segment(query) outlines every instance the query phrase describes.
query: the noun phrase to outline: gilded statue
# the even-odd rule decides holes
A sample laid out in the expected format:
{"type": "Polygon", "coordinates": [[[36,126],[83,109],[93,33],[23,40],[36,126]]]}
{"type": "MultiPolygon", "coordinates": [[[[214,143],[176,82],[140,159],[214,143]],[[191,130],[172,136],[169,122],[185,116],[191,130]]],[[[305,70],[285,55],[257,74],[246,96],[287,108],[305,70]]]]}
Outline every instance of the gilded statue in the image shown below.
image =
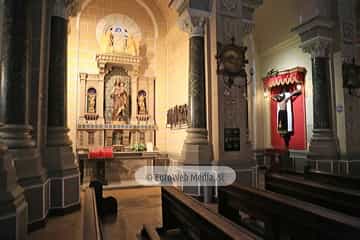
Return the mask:
{"type": "Polygon", "coordinates": [[[112,30],[113,32],[113,28],[111,27],[110,29],[106,31],[105,36],[107,43],[107,50],[112,51],[113,51],[114,47],[114,36],[112,30]]]}
{"type": "Polygon", "coordinates": [[[167,111],[167,127],[172,128],[181,128],[186,126],[187,125],[188,117],[188,108],[187,104],[186,104],[178,106],[177,104],[175,107],[171,108],[167,111]]]}
{"type": "Polygon", "coordinates": [[[140,91],[138,94],[137,102],[138,104],[138,113],[139,115],[143,115],[147,114],[146,97],[146,92],[144,91],[140,91]]]}
{"type": "Polygon", "coordinates": [[[89,94],[88,97],[88,113],[94,113],[96,112],[95,108],[96,104],[96,95],[94,94],[89,94]]]}
{"type": "Polygon", "coordinates": [[[113,100],[112,119],[114,121],[125,121],[126,119],[126,109],[128,105],[128,95],[125,89],[125,84],[119,80],[115,80],[113,88],[110,96],[113,100]]]}

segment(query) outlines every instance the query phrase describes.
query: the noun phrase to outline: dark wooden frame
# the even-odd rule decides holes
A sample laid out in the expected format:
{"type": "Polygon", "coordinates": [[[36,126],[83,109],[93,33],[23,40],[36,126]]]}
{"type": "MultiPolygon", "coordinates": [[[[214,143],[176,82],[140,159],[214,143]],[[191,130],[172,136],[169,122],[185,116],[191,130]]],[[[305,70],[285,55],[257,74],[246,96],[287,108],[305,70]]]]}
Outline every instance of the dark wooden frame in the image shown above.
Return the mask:
{"type": "Polygon", "coordinates": [[[329,240],[348,239],[346,240],[358,239],[360,235],[360,221],[359,219],[318,206],[279,194],[247,187],[236,184],[219,188],[219,213],[223,215],[237,223],[245,226],[238,212],[240,210],[257,219],[263,221],[265,225],[264,234],[265,239],[275,240],[280,239],[285,236],[285,239],[300,240],[321,240],[325,239],[329,240]]]}

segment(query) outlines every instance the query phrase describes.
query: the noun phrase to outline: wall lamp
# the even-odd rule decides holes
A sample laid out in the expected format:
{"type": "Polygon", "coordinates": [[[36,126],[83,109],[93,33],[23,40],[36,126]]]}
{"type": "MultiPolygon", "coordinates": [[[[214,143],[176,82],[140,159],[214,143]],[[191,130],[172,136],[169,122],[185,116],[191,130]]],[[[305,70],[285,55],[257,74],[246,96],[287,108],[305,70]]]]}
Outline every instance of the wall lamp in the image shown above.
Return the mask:
{"type": "Polygon", "coordinates": [[[354,57],[351,63],[343,62],[342,68],[343,78],[343,87],[348,89],[348,92],[350,96],[360,97],[360,95],[353,91],[356,90],[360,89],[360,66],[356,65],[355,63],[355,59],[354,57]]]}

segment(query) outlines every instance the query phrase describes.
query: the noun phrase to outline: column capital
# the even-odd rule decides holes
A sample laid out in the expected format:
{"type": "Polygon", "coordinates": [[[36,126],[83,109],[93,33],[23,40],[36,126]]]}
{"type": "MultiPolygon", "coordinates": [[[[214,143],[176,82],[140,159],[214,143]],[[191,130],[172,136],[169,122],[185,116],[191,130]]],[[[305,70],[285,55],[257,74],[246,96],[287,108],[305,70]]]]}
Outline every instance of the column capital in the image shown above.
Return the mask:
{"type": "Polygon", "coordinates": [[[242,13],[241,11],[242,19],[241,23],[242,27],[242,35],[245,36],[249,34],[253,31],[255,24],[253,17],[254,19],[254,14],[255,10],[263,4],[263,0],[243,0],[242,3],[242,13]]]}
{"type": "Polygon", "coordinates": [[[190,13],[189,9],[188,11],[184,11],[180,16],[178,20],[178,24],[181,30],[185,31],[185,32],[189,33],[190,37],[199,36],[204,36],[205,30],[205,26],[208,16],[209,18],[209,13],[203,12],[195,14],[191,13],[190,13]]]}
{"type": "Polygon", "coordinates": [[[312,57],[328,57],[332,50],[333,40],[334,30],[333,32],[334,22],[326,17],[316,16],[304,22],[292,29],[292,33],[293,32],[297,33],[300,37],[302,42],[300,46],[305,52],[311,54],[312,57]]]}
{"type": "Polygon", "coordinates": [[[329,57],[332,51],[332,44],[333,40],[331,38],[321,37],[319,36],[305,41],[300,44],[300,48],[302,48],[304,52],[309,54],[313,57],[311,58],[318,57],[329,57]]]}
{"type": "Polygon", "coordinates": [[[180,29],[190,34],[190,37],[197,36],[204,36],[204,27],[208,18],[210,17],[212,5],[213,0],[173,0],[169,2],[169,7],[174,9],[178,12],[179,16],[178,23],[180,29]]]}

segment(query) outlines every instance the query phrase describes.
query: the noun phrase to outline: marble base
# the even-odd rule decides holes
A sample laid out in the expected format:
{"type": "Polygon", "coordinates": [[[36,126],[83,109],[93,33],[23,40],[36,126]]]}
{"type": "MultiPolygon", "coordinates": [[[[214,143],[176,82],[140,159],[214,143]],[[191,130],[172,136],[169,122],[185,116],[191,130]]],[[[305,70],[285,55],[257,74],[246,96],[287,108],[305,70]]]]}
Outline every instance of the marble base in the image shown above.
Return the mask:
{"type": "Polygon", "coordinates": [[[30,135],[31,127],[27,125],[4,125],[0,131],[0,139],[9,147],[8,151],[14,158],[14,162],[16,170],[17,181],[24,190],[24,194],[28,205],[28,223],[31,224],[38,221],[42,221],[47,215],[46,203],[45,196],[49,188],[46,182],[46,175],[40,159],[40,154],[37,148],[35,148],[35,144],[30,135]]]}
{"type": "Polygon", "coordinates": [[[208,134],[206,129],[199,129],[191,128],[187,130],[187,134],[182,150],[182,157],[184,165],[211,165],[212,157],[212,149],[211,145],[208,141],[208,134]]]}
{"type": "MultiPolygon", "coordinates": [[[[208,141],[208,133],[206,129],[189,128],[187,131],[187,135],[183,146],[182,153],[183,165],[197,165],[195,166],[202,165],[211,165],[212,157],[212,149],[211,145],[208,141]]],[[[197,196],[202,199],[206,204],[212,202],[213,192],[213,187],[202,186],[196,186],[192,187],[191,186],[187,187],[183,187],[183,191],[188,194],[197,196]]]]}
{"type": "Polygon", "coordinates": [[[80,176],[77,169],[71,171],[67,173],[61,172],[66,176],[50,176],[51,181],[50,182],[50,212],[63,211],[76,205],[80,204],[80,176]]]}
{"type": "Polygon", "coordinates": [[[0,239],[26,239],[27,232],[28,214],[28,206],[25,200],[24,193],[23,195],[24,190],[17,183],[16,178],[16,174],[15,165],[12,159],[5,146],[0,144],[0,227],[0,239]]]}
{"type": "Polygon", "coordinates": [[[45,160],[48,171],[48,176],[50,180],[50,207],[51,211],[57,210],[62,211],[65,209],[70,208],[80,203],[80,174],[78,168],[75,164],[75,158],[71,146],[71,142],[67,134],[69,130],[64,127],[49,127],[47,139],[48,139],[45,156],[45,160]]]}
{"type": "Polygon", "coordinates": [[[312,139],[311,137],[309,148],[308,159],[315,160],[335,160],[339,158],[339,146],[338,141],[336,137],[335,138],[331,129],[314,129],[313,132],[312,139]]]}
{"type": "MultiPolygon", "coordinates": [[[[22,240],[27,239],[27,228],[28,210],[26,201],[23,197],[15,198],[7,203],[0,201],[2,208],[7,205],[11,205],[10,211],[0,214],[0,239],[9,239],[22,240]]],[[[18,196],[23,196],[22,193],[18,196]]]]}
{"type": "Polygon", "coordinates": [[[44,183],[42,180],[36,184],[28,184],[25,182],[21,183],[21,185],[24,189],[24,193],[26,200],[28,203],[28,223],[32,231],[42,226],[47,217],[49,212],[50,190],[50,183],[47,179],[44,183]],[[38,227],[31,227],[32,226],[40,226],[38,227]]]}

